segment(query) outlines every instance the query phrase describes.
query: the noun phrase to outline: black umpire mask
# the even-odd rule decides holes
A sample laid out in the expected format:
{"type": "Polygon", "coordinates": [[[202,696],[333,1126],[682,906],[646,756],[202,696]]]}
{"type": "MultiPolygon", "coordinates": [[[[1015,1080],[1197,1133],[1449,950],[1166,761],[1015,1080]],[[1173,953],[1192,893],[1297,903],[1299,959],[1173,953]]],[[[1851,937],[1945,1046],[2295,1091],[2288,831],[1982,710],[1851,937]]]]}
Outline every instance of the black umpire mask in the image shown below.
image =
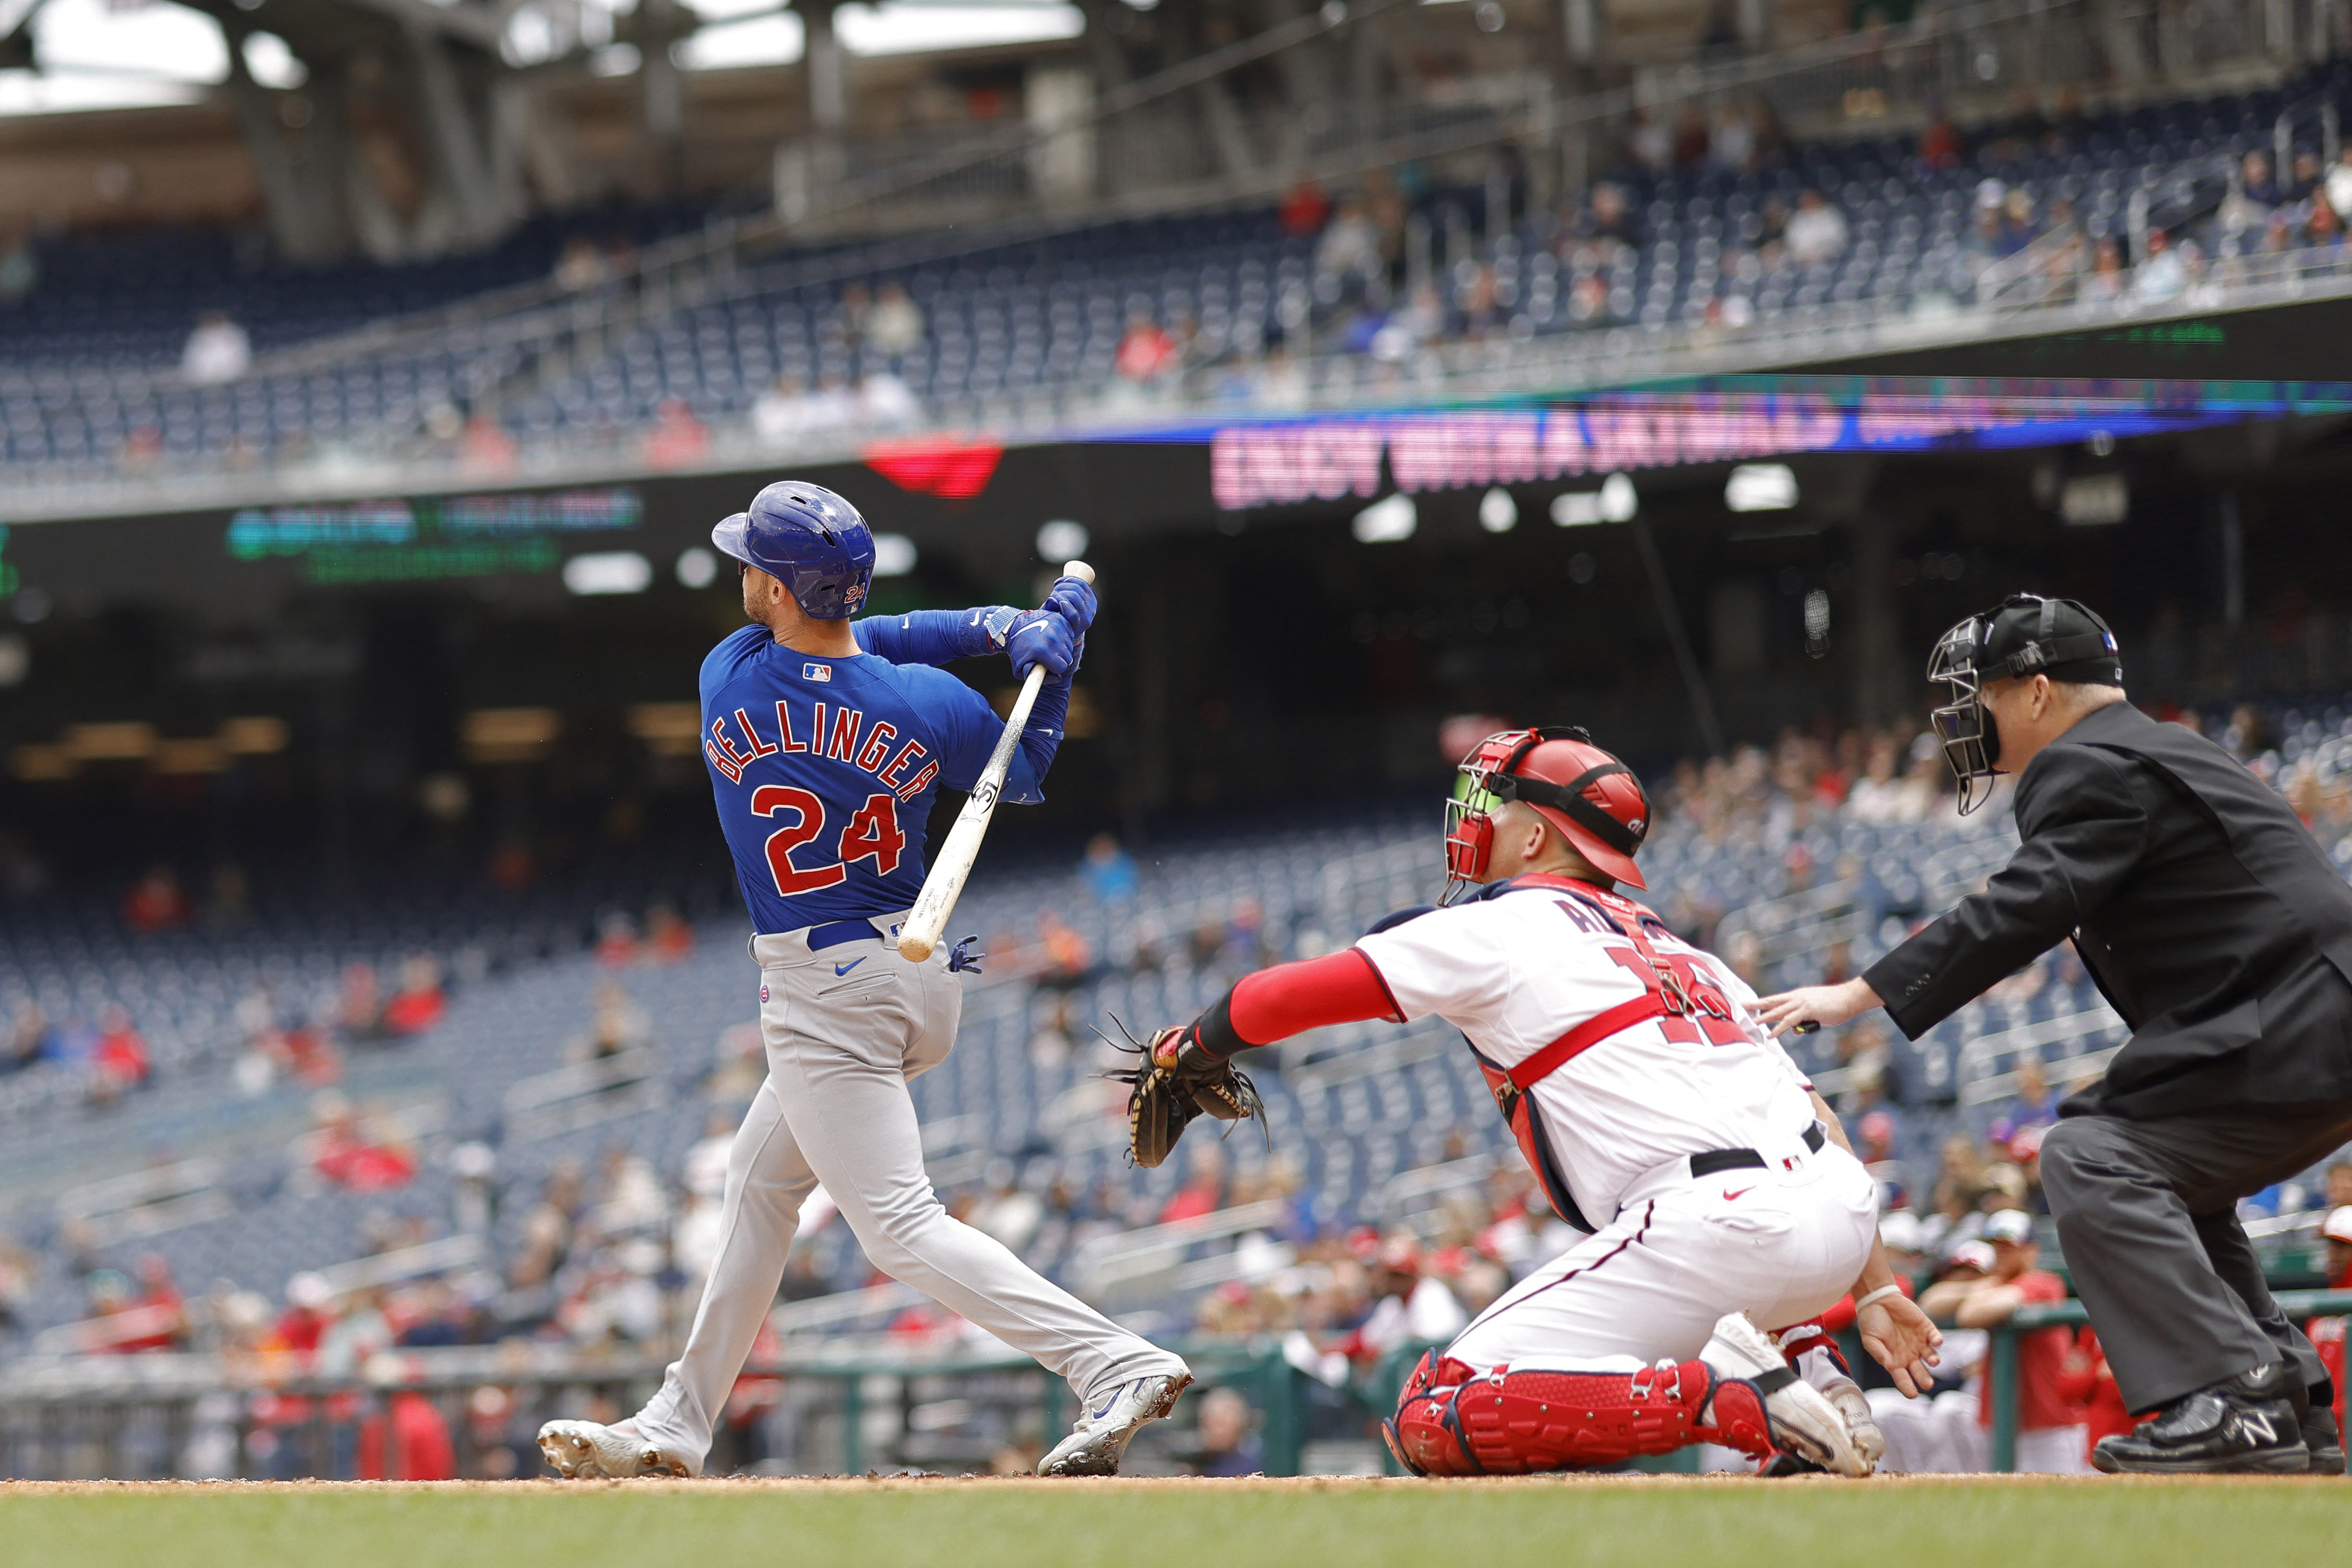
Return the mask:
{"type": "Polygon", "coordinates": [[[1947,685],[1949,700],[1933,711],[1934,728],[1959,785],[1959,809],[1963,816],[1979,807],[1990,795],[1990,781],[1999,772],[2000,739],[1995,718],[1983,704],[1983,685],[1991,681],[2042,674],[2057,682],[2121,686],[2122,674],[2113,633],[2098,615],[2074,601],[2021,594],[1951,627],[1936,644],[1927,673],[1928,680],[1947,685]]]}

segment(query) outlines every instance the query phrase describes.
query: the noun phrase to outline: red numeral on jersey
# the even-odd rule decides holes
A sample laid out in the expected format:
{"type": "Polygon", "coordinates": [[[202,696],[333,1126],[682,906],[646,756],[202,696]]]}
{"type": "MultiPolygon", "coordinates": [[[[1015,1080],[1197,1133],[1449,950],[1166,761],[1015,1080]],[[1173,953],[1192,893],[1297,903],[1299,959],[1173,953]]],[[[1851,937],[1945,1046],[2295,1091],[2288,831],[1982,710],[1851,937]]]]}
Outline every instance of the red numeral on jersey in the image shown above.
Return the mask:
{"type": "MultiPolygon", "coordinates": [[[[1696,1044],[1703,1035],[1709,1044],[1723,1045],[1738,1043],[1748,1038],[1734,1018],[1727,999],[1711,977],[1699,971],[1691,958],[1678,955],[1659,955],[1658,958],[1676,978],[1685,996],[1696,1010],[1692,1014],[1661,1016],[1658,1021],[1668,1040],[1696,1044]]],[[[1664,994],[1658,970],[1639,952],[1612,947],[1605,949],[1611,958],[1633,974],[1654,996],[1664,994]]]]}
{"type": "Polygon", "coordinates": [[[805,871],[792,864],[791,852],[816,838],[824,830],[825,814],[823,802],[810,791],[780,786],[762,786],[754,791],[749,808],[754,815],[772,816],[780,810],[792,810],[797,817],[795,824],[773,832],[765,841],[765,851],[778,894],[788,897],[835,885],[846,877],[846,866],[838,862],[805,871]]]}
{"type": "Polygon", "coordinates": [[[907,840],[897,821],[896,797],[886,792],[871,795],[845,826],[840,838],[839,853],[844,863],[872,857],[878,875],[888,876],[898,868],[907,840]]]}

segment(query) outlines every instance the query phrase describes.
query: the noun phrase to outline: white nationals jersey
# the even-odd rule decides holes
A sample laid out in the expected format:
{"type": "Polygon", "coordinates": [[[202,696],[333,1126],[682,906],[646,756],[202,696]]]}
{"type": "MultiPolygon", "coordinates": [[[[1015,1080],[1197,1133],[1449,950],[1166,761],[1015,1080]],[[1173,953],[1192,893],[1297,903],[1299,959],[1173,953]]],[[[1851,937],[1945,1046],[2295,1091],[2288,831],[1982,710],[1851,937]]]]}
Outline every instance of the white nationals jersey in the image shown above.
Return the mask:
{"type": "Polygon", "coordinates": [[[1562,878],[1524,877],[1471,902],[1416,915],[1359,941],[1405,1019],[1437,1015],[1464,1032],[1493,1083],[1612,1009],[1639,1012],[1645,994],[1655,995],[1660,965],[1709,1007],[1689,1016],[1651,1016],[1604,1035],[1524,1089],[1533,1117],[1512,1114],[1508,1086],[1500,1092],[1516,1133],[1564,1217],[1591,1229],[1616,1216],[1620,1196],[1641,1176],[1681,1155],[1784,1142],[1815,1122],[1806,1077],[1754,1018],[1755,994],[1720,960],[1674,937],[1648,911],[1621,896],[1562,878]]]}

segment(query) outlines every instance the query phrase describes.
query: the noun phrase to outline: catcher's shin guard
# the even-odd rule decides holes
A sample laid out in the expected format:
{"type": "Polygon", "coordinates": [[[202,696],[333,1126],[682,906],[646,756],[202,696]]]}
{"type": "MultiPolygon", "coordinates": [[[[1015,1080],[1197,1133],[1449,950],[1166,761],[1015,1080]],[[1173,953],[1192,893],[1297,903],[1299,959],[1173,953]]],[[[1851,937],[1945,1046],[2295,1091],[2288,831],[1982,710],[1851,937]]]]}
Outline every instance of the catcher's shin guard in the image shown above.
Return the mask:
{"type": "Polygon", "coordinates": [[[1480,1375],[1458,1361],[1425,1356],[1405,1385],[1395,1418],[1385,1429],[1393,1452],[1413,1473],[1433,1476],[1512,1474],[1614,1466],[1639,1456],[1664,1454],[1696,1442],[1717,1442],[1761,1458],[1774,1449],[1760,1381],[1723,1378],[1701,1361],[1664,1362],[1633,1374],[1502,1368],[1480,1375]]]}

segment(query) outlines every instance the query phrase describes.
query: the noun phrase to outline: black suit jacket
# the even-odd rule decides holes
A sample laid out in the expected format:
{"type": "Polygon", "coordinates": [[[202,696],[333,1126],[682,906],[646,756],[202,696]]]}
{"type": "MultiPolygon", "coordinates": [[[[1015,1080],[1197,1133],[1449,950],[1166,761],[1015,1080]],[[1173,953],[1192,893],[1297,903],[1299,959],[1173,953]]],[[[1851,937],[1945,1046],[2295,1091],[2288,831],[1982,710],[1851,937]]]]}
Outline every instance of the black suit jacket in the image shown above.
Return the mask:
{"type": "Polygon", "coordinates": [[[1864,975],[1906,1037],[1915,1038],[2070,934],[2095,982],[2134,1032],[2095,1092],[2065,1108],[2132,1116],[2175,1114],[2213,1105],[2352,1099],[2352,893],[2284,800],[2214,744],[2119,702],[2090,713],[2027,765],[2014,796],[2021,848],[1988,884],[1889,954],[1864,975]]]}

